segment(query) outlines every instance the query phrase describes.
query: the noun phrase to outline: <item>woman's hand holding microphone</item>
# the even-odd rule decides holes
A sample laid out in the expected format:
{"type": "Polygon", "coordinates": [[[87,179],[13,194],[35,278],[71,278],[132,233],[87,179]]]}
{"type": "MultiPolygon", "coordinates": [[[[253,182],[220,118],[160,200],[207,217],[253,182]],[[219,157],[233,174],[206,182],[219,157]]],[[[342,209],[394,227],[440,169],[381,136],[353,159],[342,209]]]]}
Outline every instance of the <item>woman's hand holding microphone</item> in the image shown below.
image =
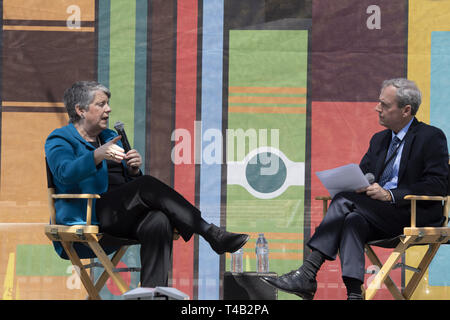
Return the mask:
{"type": "Polygon", "coordinates": [[[134,149],[129,150],[125,155],[123,148],[115,143],[123,137],[119,135],[106,143],[102,145],[94,151],[95,164],[98,165],[101,161],[105,160],[111,160],[119,163],[123,160],[126,160],[128,168],[129,168],[130,174],[135,175],[139,173],[139,169],[142,164],[142,159],[139,153],[134,149]]]}

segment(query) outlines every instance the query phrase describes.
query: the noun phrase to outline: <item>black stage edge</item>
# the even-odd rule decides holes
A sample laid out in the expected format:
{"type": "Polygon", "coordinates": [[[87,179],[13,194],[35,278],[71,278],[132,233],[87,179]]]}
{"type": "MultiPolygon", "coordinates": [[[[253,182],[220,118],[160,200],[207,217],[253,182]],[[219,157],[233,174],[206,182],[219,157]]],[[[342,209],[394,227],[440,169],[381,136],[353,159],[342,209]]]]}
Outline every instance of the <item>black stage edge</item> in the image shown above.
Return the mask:
{"type": "Polygon", "coordinates": [[[251,301],[231,300],[188,300],[184,301],[170,300],[118,300],[96,301],[57,301],[53,300],[37,301],[16,300],[10,301],[4,300],[0,302],[0,307],[3,312],[13,311],[15,317],[22,315],[27,316],[34,310],[47,310],[47,312],[64,312],[64,318],[77,317],[81,315],[96,316],[112,316],[116,319],[132,319],[138,317],[167,320],[192,319],[278,319],[284,320],[301,318],[315,320],[328,316],[337,317],[351,314],[353,318],[367,318],[375,317],[390,318],[394,315],[404,316],[409,315],[417,315],[424,310],[446,310],[450,305],[450,301],[353,301],[335,300],[331,301],[321,300],[306,301],[298,300],[283,300],[273,301],[255,300],[251,301]]]}

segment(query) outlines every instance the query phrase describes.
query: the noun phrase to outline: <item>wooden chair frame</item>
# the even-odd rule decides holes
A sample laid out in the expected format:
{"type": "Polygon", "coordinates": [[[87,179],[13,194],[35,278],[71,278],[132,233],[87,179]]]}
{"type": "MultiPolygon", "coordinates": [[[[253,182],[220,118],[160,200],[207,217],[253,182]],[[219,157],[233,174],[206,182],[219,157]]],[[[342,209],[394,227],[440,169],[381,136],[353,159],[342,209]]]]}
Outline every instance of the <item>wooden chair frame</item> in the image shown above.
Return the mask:
{"type": "MultiPolygon", "coordinates": [[[[441,244],[447,243],[450,239],[450,227],[447,227],[449,210],[450,210],[450,196],[430,196],[408,195],[403,198],[411,201],[411,222],[409,227],[405,227],[403,234],[398,237],[398,244],[383,265],[375,253],[371,246],[373,245],[377,246],[376,242],[370,242],[365,245],[365,252],[371,262],[380,268],[379,272],[375,276],[364,293],[366,300],[372,300],[383,283],[384,283],[394,298],[398,300],[409,300],[412,296],[438,250],[441,244]],[[401,292],[389,275],[399,259],[409,247],[428,244],[429,248],[421,259],[417,268],[410,268],[416,271],[401,292]],[[417,201],[441,201],[443,204],[443,213],[445,220],[441,227],[416,227],[416,205],[417,201]]],[[[327,196],[320,196],[315,199],[323,201],[323,214],[326,214],[331,197],[327,196]]],[[[385,239],[390,241],[393,239],[385,239]]]]}
{"type": "MultiPolygon", "coordinates": [[[[115,268],[126,252],[130,244],[138,244],[138,242],[127,239],[117,239],[125,243],[114,254],[110,259],[98,242],[103,236],[97,225],[92,225],[92,217],[93,199],[99,199],[101,195],[95,194],[55,194],[55,190],[51,173],[46,162],[47,171],[48,193],[48,198],[50,218],[50,224],[45,226],[45,233],[50,240],[60,242],[79,276],[88,294],[88,298],[97,300],[101,299],[99,292],[110,277],[122,294],[129,291],[129,287],[120,274],[120,272],[127,271],[122,268],[115,268]],[[59,225],[55,224],[56,219],[55,202],[56,199],[87,199],[86,216],[86,225],[59,225]],[[97,280],[95,284],[88,273],[87,269],[96,264],[83,264],[79,256],[74,248],[74,243],[83,243],[90,248],[98,259],[104,270],[97,280]]],[[[175,228],[173,238],[175,240],[179,239],[180,235],[175,228]]],[[[139,271],[141,268],[128,268],[129,271],[139,271]]]]}
{"type": "Polygon", "coordinates": [[[403,198],[411,201],[411,222],[410,227],[405,227],[398,244],[382,266],[369,244],[366,245],[366,252],[371,262],[379,266],[381,268],[372,281],[365,292],[365,299],[369,300],[373,299],[376,293],[384,282],[395,299],[404,299],[409,300],[412,296],[438,250],[441,244],[447,243],[450,239],[450,229],[447,225],[450,206],[450,196],[443,197],[435,196],[408,195],[403,198]],[[420,261],[413,275],[402,292],[396,287],[389,275],[398,260],[405,252],[408,248],[419,245],[428,245],[428,249],[420,261]],[[445,218],[443,225],[440,227],[416,227],[416,201],[439,201],[443,202],[443,214],[445,218]]]}
{"type": "Polygon", "coordinates": [[[98,199],[101,195],[93,194],[55,194],[54,188],[48,187],[48,194],[50,217],[50,224],[45,226],[45,233],[51,241],[59,241],[62,245],[67,255],[74,266],[89,296],[89,299],[101,299],[99,292],[110,277],[122,294],[129,291],[129,287],[119,273],[115,268],[116,266],[127,250],[128,246],[122,246],[114,254],[111,261],[100,245],[99,241],[103,235],[99,231],[99,227],[91,224],[93,199],[98,199]],[[87,199],[86,218],[86,225],[70,225],[72,226],[54,224],[56,220],[56,214],[54,204],[55,199],[87,199]],[[74,243],[84,243],[92,250],[105,270],[94,284],[87,270],[88,265],[83,264],[76,251],[73,246],[74,243]]]}

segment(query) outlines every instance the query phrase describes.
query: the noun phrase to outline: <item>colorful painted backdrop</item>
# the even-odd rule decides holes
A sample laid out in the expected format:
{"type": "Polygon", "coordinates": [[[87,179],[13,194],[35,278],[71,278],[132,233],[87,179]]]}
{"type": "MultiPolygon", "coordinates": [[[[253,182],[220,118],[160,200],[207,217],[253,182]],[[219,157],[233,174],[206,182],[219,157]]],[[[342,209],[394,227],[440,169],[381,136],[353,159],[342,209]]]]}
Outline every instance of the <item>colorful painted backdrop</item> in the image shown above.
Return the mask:
{"type": "MultiPolygon", "coordinates": [[[[313,199],[326,193],[314,172],[361,160],[373,132],[381,130],[374,110],[382,80],[394,77],[407,77],[416,81],[423,92],[423,103],[417,117],[422,121],[438,126],[450,135],[448,116],[450,46],[450,1],[412,0],[245,0],[0,0],[0,101],[0,299],[83,299],[86,294],[70,263],[57,257],[42,230],[48,218],[43,145],[46,137],[53,129],[65,125],[68,119],[62,101],[63,90],[78,80],[96,80],[111,88],[111,125],[118,120],[124,121],[129,139],[145,160],[142,170],[171,185],[201,210],[205,219],[233,231],[249,233],[252,237],[244,249],[244,270],[256,270],[254,247],[258,233],[264,233],[270,244],[270,270],[282,274],[298,267],[309,252],[305,244],[321,220],[321,203],[313,199]]],[[[217,256],[202,238],[195,237],[187,243],[175,241],[170,283],[195,299],[220,299],[223,295],[223,272],[230,269],[230,255],[217,256]]],[[[431,265],[414,299],[448,299],[450,251],[444,245],[431,265]]],[[[318,276],[319,286],[315,299],[346,299],[338,261],[325,263],[318,276]]],[[[139,266],[139,247],[133,247],[121,262],[121,266],[139,266]]],[[[102,292],[104,298],[119,299],[118,290],[109,282],[102,292]]],[[[411,274],[400,268],[394,272],[394,280],[401,285],[411,274]]],[[[418,259],[422,249],[410,249],[404,259],[408,263],[418,259]]],[[[124,274],[131,287],[139,286],[139,274],[124,274]]],[[[376,298],[391,299],[386,289],[382,289],[376,298]]],[[[292,295],[279,293],[279,299],[295,299],[292,295]]],[[[376,268],[367,261],[367,271],[376,272],[376,268]]],[[[378,250],[385,257],[388,251],[378,250]]]]}

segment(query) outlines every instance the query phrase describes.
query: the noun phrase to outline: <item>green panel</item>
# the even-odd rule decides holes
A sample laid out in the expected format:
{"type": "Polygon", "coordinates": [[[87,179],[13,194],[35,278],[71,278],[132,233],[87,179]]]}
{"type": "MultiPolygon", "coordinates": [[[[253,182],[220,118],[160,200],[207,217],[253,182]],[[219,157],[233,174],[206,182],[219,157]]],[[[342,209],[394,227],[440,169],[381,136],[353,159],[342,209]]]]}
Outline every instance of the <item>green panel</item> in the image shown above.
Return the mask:
{"type": "MultiPolygon", "coordinates": [[[[231,142],[227,139],[227,151],[228,173],[237,170],[231,162],[236,161],[240,162],[254,149],[263,146],[275,146],[291,161],[301,166],[305,163],[306,118],[308,31],[302,30],[231,30],[230,35],[229,66],[229,97],[228,130],[232,132],[240,131],[248,134],[244,154],[238,154],[237,140],[241,138],[234,137],[234,150],[230,150],[231,142]],[[279,130],[279,142],[271,140],[271,130],[279,130]],[[256,145],[250,146],[249,139],[253,131],[253,138],[256,132],[257,141],[256,145]],[[267,130],[266,144],[259,134],[260,130],[267,130]],[[242,111],[233,111],[233,107],[238,107],[242,111]]],[[[235,232],[248,232],[254,235],[263,232],[268,239],[270,251],[270,270],[280,275],[297,268],[302,264],[303,254],[304,195],[304,185],[291,185],[281,194],[272,198],[259,198],[251,193],[241,184],[227,184],[227,192],[226,225],[228,230],[235,232]]],[[[259,176],[257,168],[247,164],[244,178],[251,185],[267,183],[267,187],[259,185],[257,191],[268,194],[281,185],[275,176],[279,176],[283,182],[285,177],[295,171],[286,170],[285,166],[280,165],[276,174],[272,177],[259,176]]],[[[244,271],[255,271],[256,267],[254,248],[256,239],[253,237],[244,249],[244,271]]],[[[279,299],[296,299],[296,296],[279,292],[279,299]]],[[[227,258],[225,270],[230,270],[230,262],[227,258]]]]}
{"type": "Polygon", "coordinates": [[[110,89],[112,93],[110,104],[112,109],[110,121],[111,128],[118,119],[125,124],[125,131],[132,147],[134,144],[134,114],[135,70],[135,49],[136,27],[136,1],[111,0],[110,48],[110,89]]]}
{"type": "MultiPolygon", "coordinates": [[[[306,120],[306,114],[301,114],[228,114],[228,129],[233,129],[235,130],[240,128],[246,131],[249,129],[258,131],[261,129],[267,129],[267,139],[270,146],[270,129],[275,129],[279,130],[279,148],[290,160],[298,162],[305,162],[305,142],[306,120]]],[[[238,154],[237,149],[237,143],[235,138],[235,153],[227,152],[227,158],[234,154],[235,155],[234,159],[228,158],[227,161],[240,161],[244,159],[240,158],[237,158],[238,154]]],[[[252,149],[248,149],[247,153],[253,150],[252,149]]],[[[259,135],[257,139],[261,139],[259,135]]]]}
{"type": "Polygon", "coordinates": [[[268,199],[262,200],[254,197],[241,186],[237,185],[228,185],[227,192],[228,203],[227,208],[227,229],[233,230],[237,232],[281,232],[294,233],[303,230],[304,210],[304,205],[303,201],[304,193],[304,186],[291,186],[281,195],[273,199],[268,199]]]}
{"type": "Polygon", "coordinates": [[[16,250],[16,276],[68,276],[71,274],[67,272],[68,268],[71,264],[69,260],[65,260],[60,258],[55,251],[53,245],[17,245],[16,250]]]}
{"type": "Polygon", "coordinates": [[[256,86],[297,87],[306,87],[307,83],[307,73],[299,71],[307,70],[308,32],[303,30],[231,30],[230,37],[229,86],[256,86]]]}

